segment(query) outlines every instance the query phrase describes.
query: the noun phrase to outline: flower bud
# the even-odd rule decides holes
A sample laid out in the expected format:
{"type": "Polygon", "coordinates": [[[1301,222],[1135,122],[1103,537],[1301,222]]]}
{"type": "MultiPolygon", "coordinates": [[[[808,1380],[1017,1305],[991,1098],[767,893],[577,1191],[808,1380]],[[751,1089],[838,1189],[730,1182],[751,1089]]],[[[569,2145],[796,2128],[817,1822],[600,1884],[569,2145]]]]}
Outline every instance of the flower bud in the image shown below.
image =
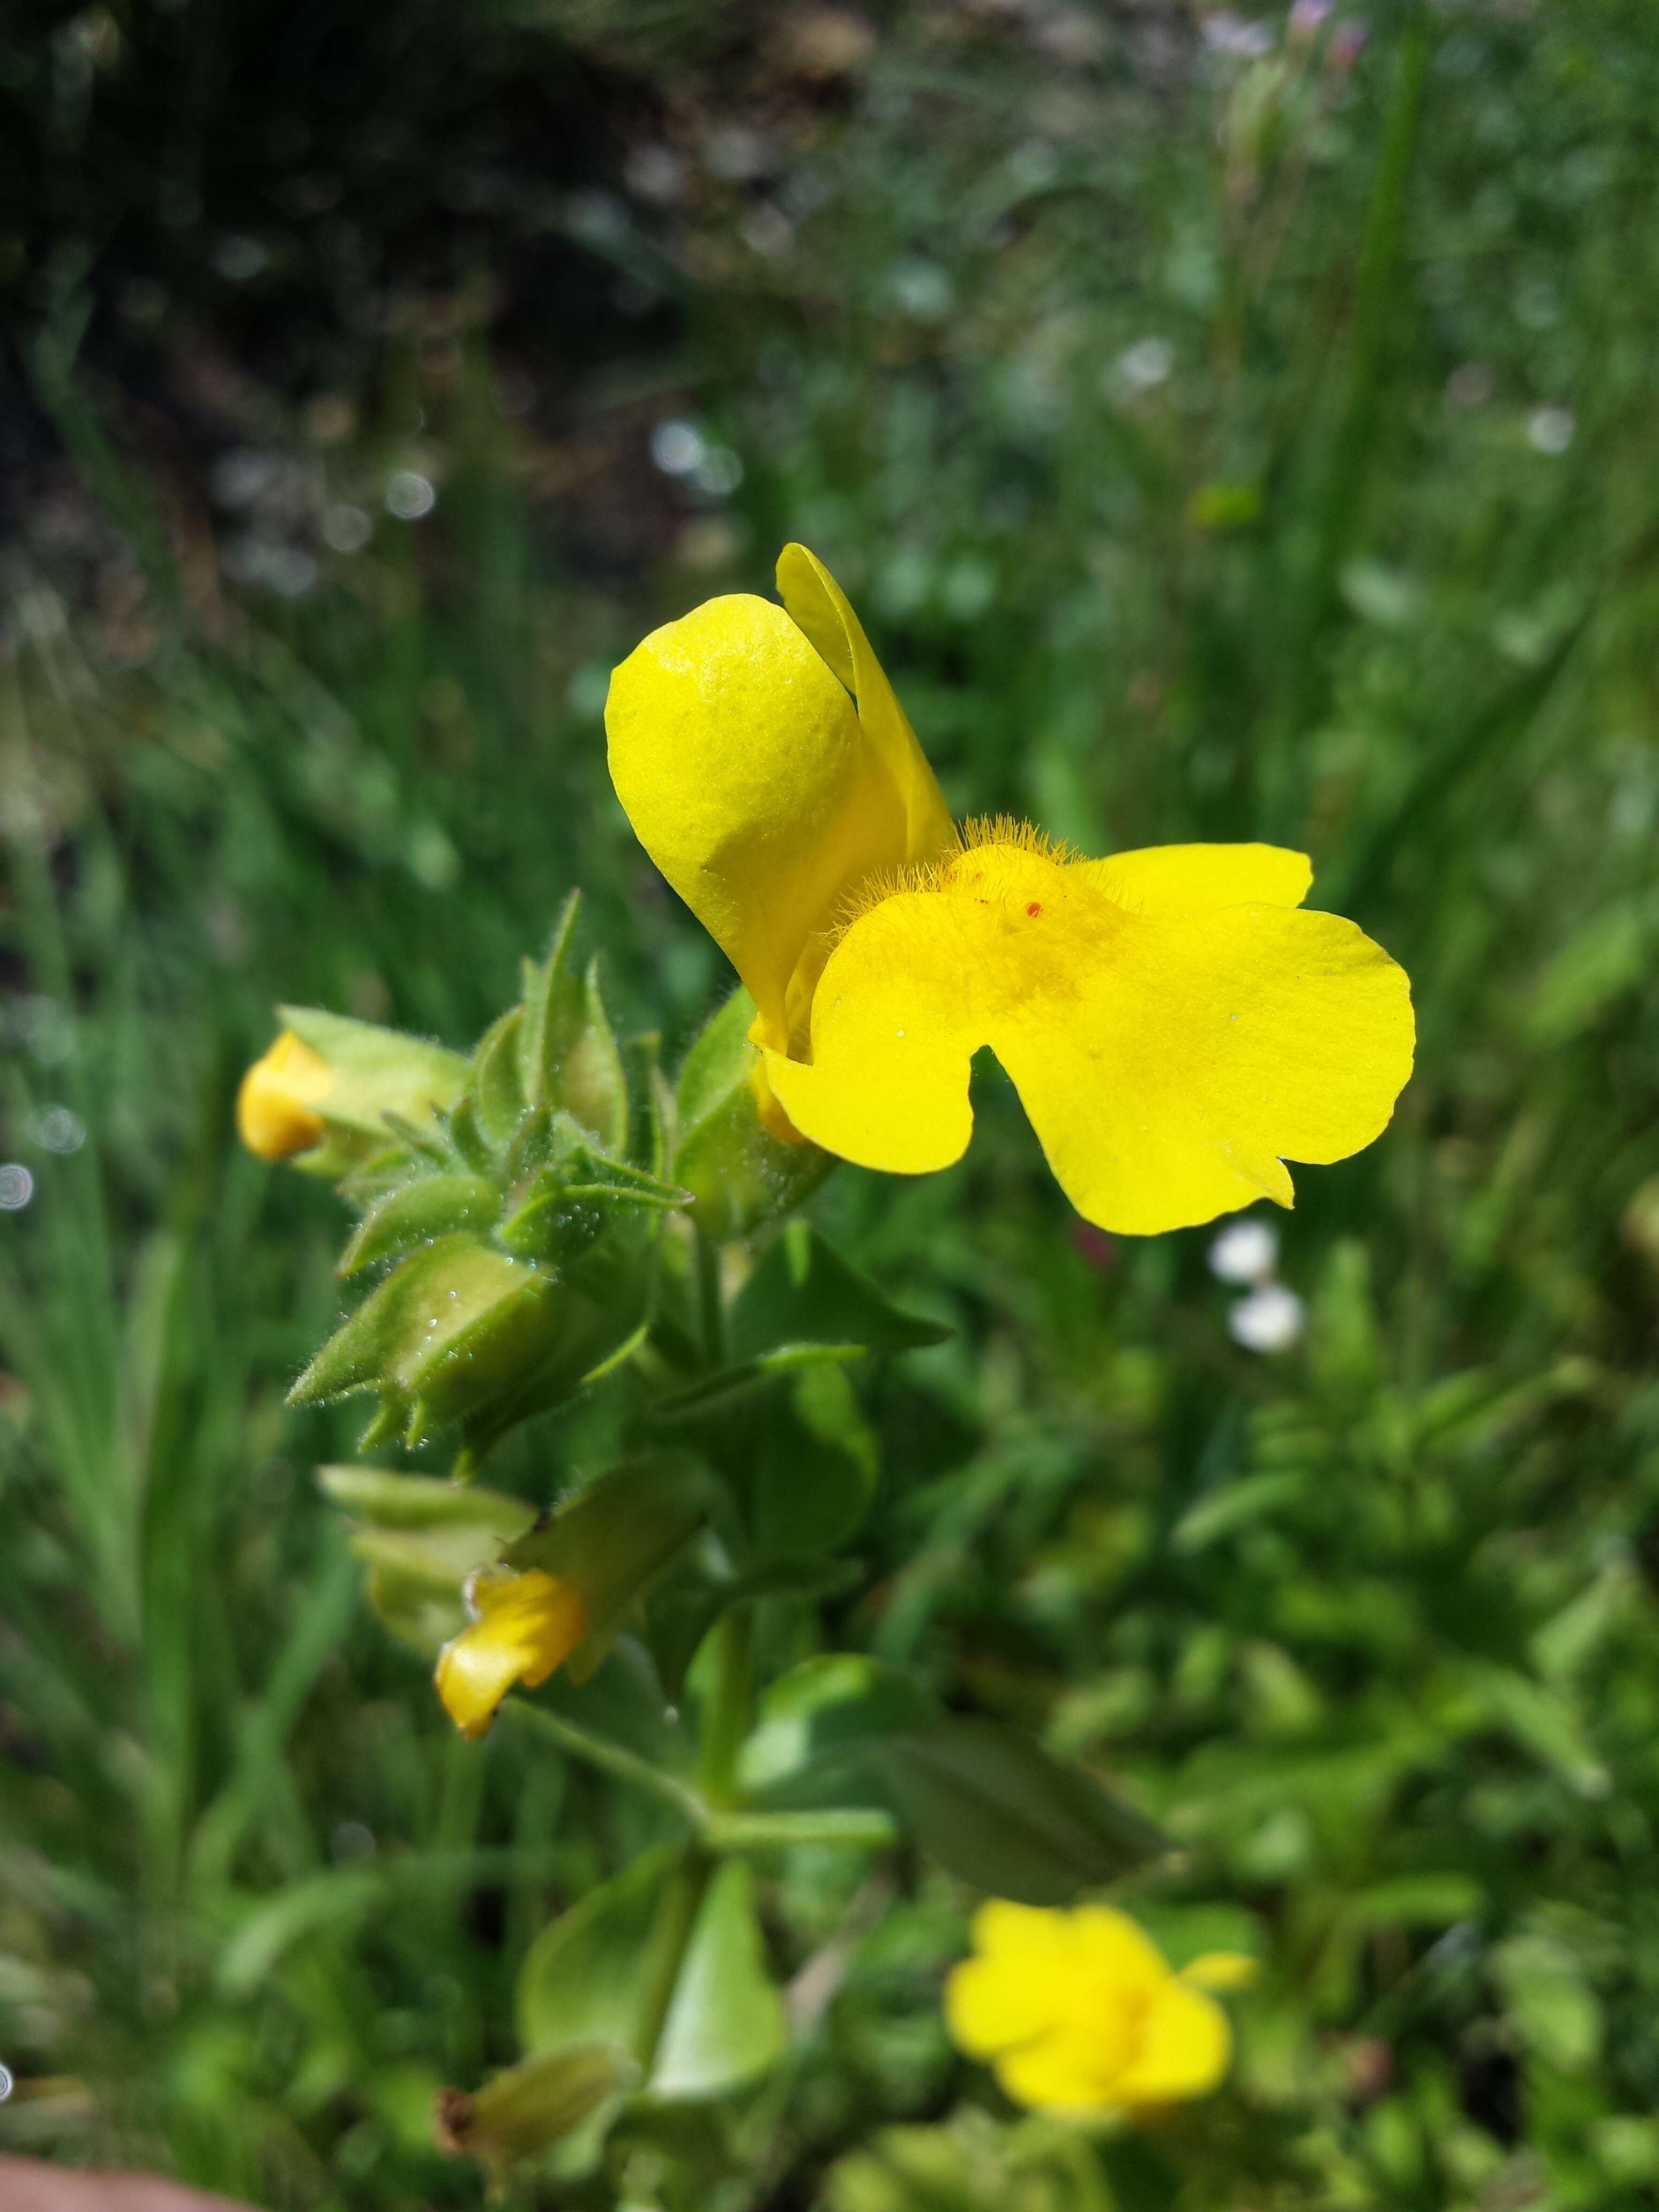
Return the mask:
{"type": "Polygon", "coordinates": [[[549,2149],[586,2120],[611,2098],[628,2090],[637,2079],[637,2068],[627,2054],[614,2045],[593,2042],[538,2053],[496,2076],[473,2095],[451,2087],[439,2092],[434,2117],[439,2147],[451,2154],[477,2156],[498,2179],[504,2169],[549,2149]]]}
{"type": "Polygon", "coordinates": [[[334,1076],[326,1061],[289,1030],[283,1030],[264,1055],[248,1068],[239,1090],[236,1108],[237,1128],[244,1146],[264,1160],[276,1161],[318,1145],[325,1133],[325,1122],[313,1109],[334,1086],[334,1076]]]}
{"type": "Polygon", "coordinates": [[[268,1161],[307,1154],[301,1164],[333,1175],[397,1143],[396,1121],[426,1127],[458,1101],[467,1073],[462,1057],[415,1036],[315,1009],[283,1007],[284,1028],[269,1051],[246,1074],[237,1100],[238,1132],[247,1147],[268,1161]]]}

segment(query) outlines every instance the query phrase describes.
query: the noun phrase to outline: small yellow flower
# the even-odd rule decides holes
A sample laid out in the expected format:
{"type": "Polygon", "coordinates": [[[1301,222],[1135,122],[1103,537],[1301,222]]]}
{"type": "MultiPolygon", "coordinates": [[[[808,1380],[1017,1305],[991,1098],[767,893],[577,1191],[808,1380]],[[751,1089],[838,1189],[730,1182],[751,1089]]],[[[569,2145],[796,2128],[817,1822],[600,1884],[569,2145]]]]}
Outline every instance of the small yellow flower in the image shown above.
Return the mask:
{"type": "Polygon", "coordinates": [[[243,1143],[260,1158],[273,1162],[315,1146],[325,1135],[325,1122],[312,1109],[334,1088],[335,1075],[326,1061],[291,1031],[284,1030],[261,1059],[249,1067],[240,1086],[236,1107],[237,1127],[243,1143]]]}
{"type": "Polygon", "coordinates": [[[1091,1905],[1061,1912],[993,1899],[980,1908],[972,1927],[975,1955],[953,1969],[945,1990],[945,2021],[954,2040],[969,2057],[990,2062],[1006,2094],[1027,2108],[1084,2116],[1141,2111],[1204,2095],[1218,2085],[1231,2061],[1231,2032],[1226,2015],[1206,1990],[1243,1987],[1254,1976],[1254,1962],[1239,1954],[1210,1953],[1176,1974],[1136,1922],[1115,1909],[1091,1905]]]}
{"type": "Polygon", "coordinates": [[[615,672],[607,708],[611,775],[649,854],[729,956],[758,1009],[750,1035],[764,1054],[768,1124],[866,1166],[895,1172],[930,1172],[959,1158],[972,1130],[968,1077],[974,1052],[988,1044],[1012,1078],[1060,1183],[1081,1214],[1109,1231],[1153,1233],[1294,1193],[1283,1161],[1334,1162],[1364,1146],[1385,1127],[1411,1066],[1414,1031],[1407,978],[1386,954],[1346,920],[1299,908],[1312,876],[1304,855],[1262,844],[1171,846],[1080,860],[1018,822],[953,824],[932,772],[846,598],[814,555],[792,544],[777,564],[783,608],[749,594],[719,598],[650,635],[615,672]]]}
{"type": "Polygon", "coordinates": [[[419,1038],[320,1009],[283,1008],[284,1026],[268,1052],[246,1071],[237,1097],[237,1123],[243,1142],[259,1157],[273,1161],[308,1153],[300,1165],[334,1175],[394,1141],[392,1115],[421,1125],[453,1107],[465,1084],[468,1063],[462,1056],[419,1038]]]}
{"type": "Polygon", "coordinates": [[[468,1593],[479,1617],[443,1647],[437,1662],[434,1679],[441,1702],[465,1736],[476,1739],[488,1732],[501,1701],[517,1681],[533,1688],[550,1675],[587,1633],[587,1612],[581,1595],[570,1584],[544,1571],[475,1576],[468,1593]]]}

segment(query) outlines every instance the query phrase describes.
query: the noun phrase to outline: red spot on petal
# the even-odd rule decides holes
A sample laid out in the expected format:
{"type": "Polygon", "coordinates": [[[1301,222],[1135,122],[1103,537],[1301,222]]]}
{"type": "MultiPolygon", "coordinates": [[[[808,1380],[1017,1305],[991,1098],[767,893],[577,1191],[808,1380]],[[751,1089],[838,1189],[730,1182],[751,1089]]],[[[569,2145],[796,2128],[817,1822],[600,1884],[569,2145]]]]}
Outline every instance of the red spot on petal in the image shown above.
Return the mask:
{"type": "Polygon", "coordinates": [[[1042,909],[1040,902],[1034,901],[1028,904],[1026,910],[1028,916],[1034,917],[1040,915],[1042,909]]]}

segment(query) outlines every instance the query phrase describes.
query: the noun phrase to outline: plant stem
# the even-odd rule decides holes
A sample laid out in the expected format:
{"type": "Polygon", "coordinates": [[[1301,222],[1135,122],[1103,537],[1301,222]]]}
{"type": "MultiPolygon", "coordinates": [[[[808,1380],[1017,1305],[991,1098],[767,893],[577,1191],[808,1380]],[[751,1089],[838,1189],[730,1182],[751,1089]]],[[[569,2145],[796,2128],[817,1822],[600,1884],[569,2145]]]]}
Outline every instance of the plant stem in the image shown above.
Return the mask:
{"type": "Polygon", "coordinates": [[[702,1831],[708,1848],[720,1854],[774,1849],[812,1843],[847,1844],[874,1850],[888,1849],[897,1841],[899,1832],[891,1816],[877,1808],[851,1808],[798,1812],[712,1812],[702,1831]]]}
{"type": "Polygon", "coordinates": [[[736,1770],[738,1753],[753,1721],[752,1653],[752,1612],[742,1605],[726,1612],[710,1632],[713,1644],[714,1680],[702,1729],[702,1782],[708,1799],[717,1807],[731,1806],[737,1796],[736,1770]]]}
{"type": "Polygon", "coordinates": [[[708,1810],[696,1793],[683,1782],[623,1747],[596,1735],[547,1708],[517,1698],[509,1699],[505,1710],[570,1755],[653,1793],[672,1806],[696,1830],[702,1830],[708,1810]]]}
{"type": "Polygon", "coordinates": [[[637,2054],[643,2083],[648,2084],[697,1918],[714,1863],[707,1853],[695,1847],[688,1851],[668,1881],[653,1933],[637,2054]]]}

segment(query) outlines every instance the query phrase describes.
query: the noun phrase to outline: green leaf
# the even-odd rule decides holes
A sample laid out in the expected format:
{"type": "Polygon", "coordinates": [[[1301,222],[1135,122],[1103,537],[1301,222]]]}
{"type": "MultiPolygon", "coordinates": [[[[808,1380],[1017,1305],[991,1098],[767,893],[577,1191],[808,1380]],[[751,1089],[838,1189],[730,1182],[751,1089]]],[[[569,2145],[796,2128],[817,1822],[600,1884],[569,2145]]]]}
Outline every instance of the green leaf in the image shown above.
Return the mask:
{"type": "Polygon", "coordinates": [[[1576,1702],[1563,1692],[1547,1687],[1517,1669],[1472,1662],[1465,1669],[1465,1683],[1485,1703],[1493,1719],[1502,1724],[1525,1749],[1556,1771],[1577,1795],[1592,1800],[1609,1794],[1613,1778],[1588,1732],[1576,1702]]]}
{"type": "Polygon", "coordinates": [[[566,900],[547,960],[528,975],[520,1064],[524,1093],[528,1103],[561,1109],[571,1115],[609,1153],[620,1156],[628,1148],[629,1095],[625,1070],[603,1003],[596,958],[583,977],[574,966],[574,938],[580,895],[574,890],[566,900]]]}
{"type": "Polygon", "coordinates": [[[617,1467],[596,1479],[541,1524],[514,1542],[505,1554],[507,1565],[520,1571],[534,1568],[554,1573],[579,1589],[586,1606],[589,1630],[569,1663],[577,1680],[592,1668],[626,1613],[681,1553],[708,1517],[710,1498],[709,1476],[701,1462],[686,1454],[666,1452],[617,1467]]]}
{"type": "Polygon", "coordinates": [[[386,1136],[389,1112],[419,1126],[427,1126],[460,1097],[468,1073],[465,1058],[432,1042],[386,1028],[317,1009],[284,1006],[277,1009],[283,1024],[328,1064],[335,1078],[331,1090],[313,1109],[327,1122],[378,1136],[386,1136]]]}
{"type": "Polygon", "coordinates": [[[345,1279],[379,1261],[404,1255],[444,1236],[463,1230],[488,1231],[499,1215],[501,1200],[495,1185],[483,1176],[459,1172],[425,1176],[391,1192],[371,1208],[349,1242],[336,1272],[345,1279]]]}
{"type": "Polygon", "coordinates": [[[743,1861],[729,1858],[715,1870],[705,1894],[669,2011],[648,2089],[653,2100],[698,2100],[725,2094],[770,2069],[787,2046],[787,2029],[782,1999],[769,1974],[755,1907],[753,1875],[743,1861]]]}
{"type": "Polygon", "coordinates": [[[923,1731],[884,1740],[873,1747],[896,1810],[923,1848],[952,1875],[986,1893],[1036,1905],[1069,1904],[1081,1890],[1113,1881],[1169,1848],[1159,1832],[1141,1816],[1112,1799],[1081,1771],[1053,1759],[1029,1737],[988,1718],[951,1717],[923,1731]]]}
{"type": "Polygon", "coordinates": [[[832,1156],[807,1143],[795,1144],[773,1135],[759,1121],[754,1081],[763,1063],[746,1034],[757,1010],[746,990],[740,988],[713,1018],[692,1047],[681,1073],[676,1099],[676,1144],[670,1172],[696,1199],[699,1233],[716,1243],[740,1237],[794,1210],[819,1186],[836,1164],[832,1156]]]}
{"type": "Polygon", "coordinates": [[[517,1981],[515,2003],[519,2037],[526,2051],[536,2052],[593,2039],[611,2041],[631,2051],[638,2048],[645,2024],[645,1966],[665,1875],[678,1855],[671,1848],[659,1848],[639,1856],[621,1873],[592,1890],[540,1932],[527,1951],[517,1981]]]}
{"type": "Polygon", "coordinates": [[[705,1555],[693,1549],[685,1568],[650,1599],[646,1634],[665,1697],[678,1702],[691,1659],[716,1617],[733,1605],[766,1597],[815,1597],[842,1592],[861,1578],[862,1571],[855,1561],[818,1559],[782,1559],[737,1576],[726,1565],[719,1547],[710,1544],[705,1555]]]}
{"type": "Polygon", "coordinates": [[[462,1097],[448,1115],[447,1132],[457,1154],[465,1165],[482,1174],[488,1173],[495,1164],[490,1147],[479,1127],[475,1104],[471,1097],[462,1097]]]}
{"type": "Polygon", "coordinates": [[[844,1369],[819,1361],[799,1370],[751,1417],[756,1431],[750,1486],[753,1542],[757,1557],[766,1560],[808,1558],[836,1549],[854,1534],[870,1507],[879,1478],[879,1449],[844,1369]]]}
{"type": "Polygon", "coordinates": [[[1542,1929],[1525,1929],[1496,1946],[1492,1960],[1506,2010],[1527,2054],[1553,2069],[1570,2075],[1588,2071],[1601,2055],[1606,2025],[1602,2008],[1582,1962],[1559,1937],[1542,1929]]]}
{"type": "Polygon", "coordinates": [[[474,1052],[469,1079],[469,1093],[479,1132],[492,1153],[498,1158],[506,1153],[519,1129],[527,1105],[520,1076],[518,1038],[523,1018],[523,1007],[515,1006],[499,1018],[490,1027],[474,1052]]]}
{"type": "Polygon", "coordinates": [[[789,1224],[740,1292],[728,1318],[732,1353],[738,1358],[759,1353],[778,1343],[854,1344],[871,1352],[894,1352],[938,1344],[951,1335],[950,1328],[908,1314],[891,1304],[871,1280],[848,1265],[810,1224],[799,1221],[789,1224]]]}
{"type": "Polygon", "coordinates": [[[862,1759],[885,1739],[927,1732],[940,1719],[937,1701],[913,1676],[867,1655],[842,1653],[822,1656],[799,1664],[769,1686],[762,1700],[757,1724],[742,1748],[738,1772],[744,1791],[799,1802],[801,1782],[828,1766],[843,1776],[850,1759],[862,1759]]]}
{"type": "Polygon", "coordinates": [[[1200,1550],[1300,1499],[1307,1487],[1304,1476],[1297,1470],[1249,1475],[1206,1492],[1185,1512],[1171,1531],[1170,1542],[1175,1551],[1189,1554],[1200,1550]]]}
{"type": "Polygon", "coordinates": [[[662,1397],[646,1408],[640,1418],[643,1427],[659,1431],[692,1424],[724,1410],[775,1382],[818,1364],[844,1364],[864,1356],[862,1347],[847,1345],[781,1345],[753,1358],[716,1370],[686,1389],[662,1397]]]}
{"type": "Polygon", "coordinates": [[[1447,1871],[1419,1873],[1395,1877],[1374,1884],[1350,1897],[1342,1915],[1349,1923],[1369,1930],[1395,1927],[1448,1927],[1457,1922],[1476,1917],[1485,1907],[1485,1892],[1480,1883],[1464,1873],[1447,1871]]]}
{"type": "Polygon", "coordinates": [[[637,2078],[637,2065],[625,2051],[606,2043],[591,2043],[539,2054],[494,2077],[476,2096],[453,2090],[441,2093],[437,2119],[441,2142],[452,2154],[476,2156],[496,2172],[542,2153],[573,2133],[611,2100],[627,2090],[637,2078]]]}

